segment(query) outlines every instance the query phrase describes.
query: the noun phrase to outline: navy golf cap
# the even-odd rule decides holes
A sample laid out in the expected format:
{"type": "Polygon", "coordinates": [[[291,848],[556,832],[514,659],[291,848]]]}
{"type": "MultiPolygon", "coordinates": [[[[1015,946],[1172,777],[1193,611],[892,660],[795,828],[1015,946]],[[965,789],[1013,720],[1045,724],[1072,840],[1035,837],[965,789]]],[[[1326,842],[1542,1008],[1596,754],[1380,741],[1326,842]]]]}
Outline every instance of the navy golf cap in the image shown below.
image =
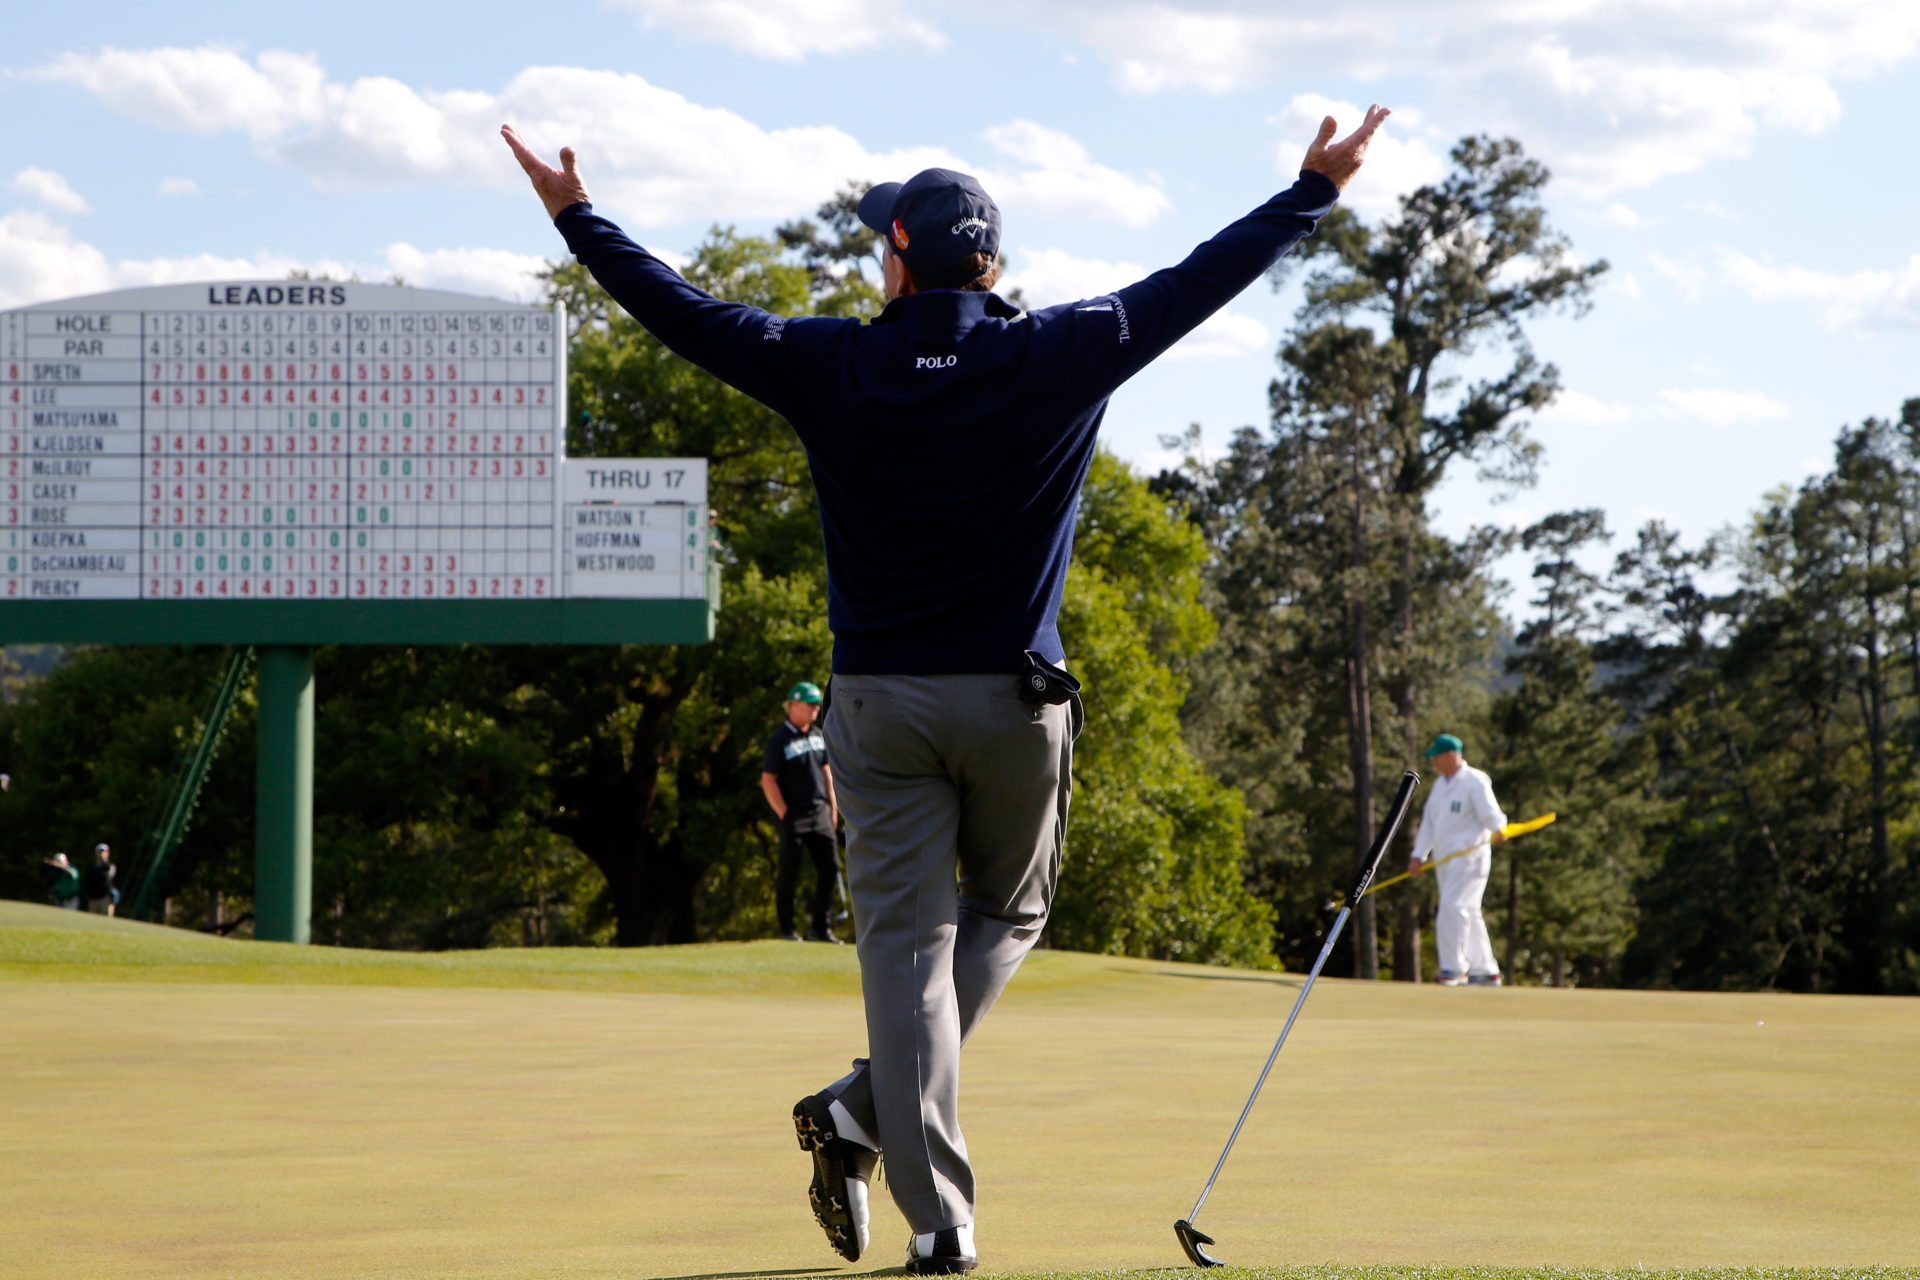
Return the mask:
{"type": "Polygon", "coordinates": [[[1000,210],[972,176],[938,167],[920,171],[905,183],[881,183],[871,188],[861,200],[857,211],[861,222],[888,240],[922,287],[949,288],[965,284],[980,274],[973,261],[975,253],[998,254],[1001,227],[1000,210]]]}

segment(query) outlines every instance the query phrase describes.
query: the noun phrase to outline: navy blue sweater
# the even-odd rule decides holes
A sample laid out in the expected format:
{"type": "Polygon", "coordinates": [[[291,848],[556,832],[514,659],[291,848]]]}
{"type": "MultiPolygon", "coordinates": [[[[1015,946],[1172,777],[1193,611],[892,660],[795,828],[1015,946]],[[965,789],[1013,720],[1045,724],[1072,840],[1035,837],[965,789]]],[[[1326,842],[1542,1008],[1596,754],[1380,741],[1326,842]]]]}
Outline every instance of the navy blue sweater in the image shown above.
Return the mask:
{"type": "Polygon", "coordinates": [[[614,299],[668,348],[784,416],[806,447],[819,498],[829,582],[828,620],[835,637],[833,671],[845,674],[948,674],[1013,672],[1029,647],[1058,663],[1064,656],[1056,622],[1071,553],[1077,505],[1108,398],[1115,389],[1244,289],[1313,229],[1338,195],[1328,178],[1303,170],[1298,182],[1194,250],[1182,263],[1104,297],[1022,313],[992,294],[939,289],[895,299],[873,320],[780,316],[714,298],[688,283],[583,202],[562,211],[555,221],[570,249],[614,299]]]}

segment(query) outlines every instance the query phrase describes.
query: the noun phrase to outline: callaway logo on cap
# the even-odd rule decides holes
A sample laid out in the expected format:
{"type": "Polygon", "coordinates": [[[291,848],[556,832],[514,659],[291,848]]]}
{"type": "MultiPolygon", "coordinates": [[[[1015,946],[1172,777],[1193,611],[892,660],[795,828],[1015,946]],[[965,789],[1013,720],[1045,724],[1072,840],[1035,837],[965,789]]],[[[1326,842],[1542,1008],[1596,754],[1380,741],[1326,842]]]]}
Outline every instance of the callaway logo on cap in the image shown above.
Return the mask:
{"type": "Polygon", "coordinates": [[[858,211],[861,222],[889,240],[922,287],[949,288],[965,284],[981,273],[975,255],[997,256],[1000,239],[1000,215],[997,206],[973,177],[949,169],[925,169],[904,183],[882,183],[871,188],[861,200],[858,211]]]}

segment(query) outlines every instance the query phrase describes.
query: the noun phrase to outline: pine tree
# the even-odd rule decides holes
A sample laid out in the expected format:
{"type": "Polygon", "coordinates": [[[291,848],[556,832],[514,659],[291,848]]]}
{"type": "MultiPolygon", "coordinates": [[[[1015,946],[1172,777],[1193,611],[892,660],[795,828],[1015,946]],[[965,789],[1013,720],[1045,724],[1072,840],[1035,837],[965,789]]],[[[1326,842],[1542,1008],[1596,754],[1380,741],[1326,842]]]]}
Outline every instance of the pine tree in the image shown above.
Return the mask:
{"type": "Polygon", "coordinates": [[[1583,510],[1551,514],[1523,532],[1521,546],[1537,555],[1532,575],[1539,587],[1535,620],[1522,630],[1505,669],[1518,683],[1494,700],[1492,750],[1487,759],[1509,816],[1519,819],[1555,811],[1561,823],[1497,848],[1488,914],[1505,911],[1503,968],[1513,981],[1525,976],[1563,986],[1570,974],[1585,983],[1617,979],[1619,958],[1632,935],[1637,911],[1631,892],[1641,873],[1652,761],[1644,739],[1623,736],[1621,708],[1614,700],[1596,695],[1595,666],[1587,640],[1597,621],[1598,578],[1581,567],[1575,555],[1583,546],[1608,538],[1600,510],[1583,510]]]}

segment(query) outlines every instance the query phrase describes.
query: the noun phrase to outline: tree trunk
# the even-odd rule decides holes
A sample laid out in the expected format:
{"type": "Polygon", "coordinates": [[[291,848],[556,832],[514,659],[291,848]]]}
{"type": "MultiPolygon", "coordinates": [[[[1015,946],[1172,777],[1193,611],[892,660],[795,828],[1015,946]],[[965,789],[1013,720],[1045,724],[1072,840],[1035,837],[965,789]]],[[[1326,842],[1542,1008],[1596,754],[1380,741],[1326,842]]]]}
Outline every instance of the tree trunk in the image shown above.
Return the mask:
{"type": "Polygon", "coordinates": [[[692,676],[683,673],[666,686],[634,700],[641,713],[628,744],[600,723],[614,708],[594,707],[587,767],[567,785],[556,788],[557,813],[550,825],[579,848],[605,877],[615,918],[615,946],[634,946],[697,942],[694,896],[699,871],[687,867],[677,844],[662,844],[651,821],[671,740],[674,717],[691,688],[692,676]]]}
{"type": "MultiPolygon", "coordinates": [[[[1400,566],[1392,591],[1402,675],[1396,693],[1396,709],[1402,721],[1405,769],[1416,769],[1418,758],[1417,694],[1413,672],[1412,584],[1414,573],[1414,544],[1410,529],[1403,527],[1399,533],[1400,566]]],[[[1395,980],[1420,983],[1422,955],[1418,893],[1415,882],[1407,881],[1393,891],[1397,914],[1393,934],[1393,967],[1395,980]]],[[[1410,862],[1418,830],[1417,822],[1403,823],[1403,847],[1410,862]]]]}
{"type": "MultiPolygon", "coordinates": [[[[1352,794],[1354,810],[1356,864],[1367,855],[1373,840],[1373,775],[1368,683],[1365,666],[1365,609],[1357,604],[1352,606],[1354,653],[1348,657],[1348,708],[1352,794]]],[[[1355,912],[1353,977],[1374,980],[1378,975],[1378,942],[1374,895],[1363,897],[1355,912]]]]}
{"type": "MultiPolygon", "coordinates": [[[[1367,855],[1373,841],[1373,770],[1368,662],[1367,615],[1364,590],[1365,550],[1364,540],[1365,488],[1357,428],[1353,452],[1352,580],[1349,590],[1350,653],[1347,660],[1350,761],[1355,824],[1356,863],[1367,855]]],[[[1378,943],[1374,896],[1364,897],[1355,912],[1354,977],[1374,980],[1378,975],[1378,943]]]]}
{"type": "MultiPolygon", "coordinates": [[[[1869,578],[1866,613],[1869,624],[1866,640],[1870,707],[1868,721],[1870,748],[1872,824],[1871,829],[1871,872],[1867,889],[1866,915],[1870,935],[1863,940],[1872,959],[1863,975],[1871,993],[1884,992],[1882,957],[1886,954],[1889,941],[1887,923],[1891,916],[1889,897],[1893,891],[1888,812],[1888,691],[1881,654],[1882,638],[1877,596],[1869,578]]],[[[1873,568],[1870,550],[1869,569],[1873,568]]]]}
{"type": "Polygon", "coordinates": [[[1904,607],[1907,654],[1910,671],[1910,693],[1920,699],[1920,602],[1916,601],[1915,549],[1909,498],[1916,492],[1910,486],[1901,490],[1896,506],[1900,532],[1900,560],[1904,607]]]}

